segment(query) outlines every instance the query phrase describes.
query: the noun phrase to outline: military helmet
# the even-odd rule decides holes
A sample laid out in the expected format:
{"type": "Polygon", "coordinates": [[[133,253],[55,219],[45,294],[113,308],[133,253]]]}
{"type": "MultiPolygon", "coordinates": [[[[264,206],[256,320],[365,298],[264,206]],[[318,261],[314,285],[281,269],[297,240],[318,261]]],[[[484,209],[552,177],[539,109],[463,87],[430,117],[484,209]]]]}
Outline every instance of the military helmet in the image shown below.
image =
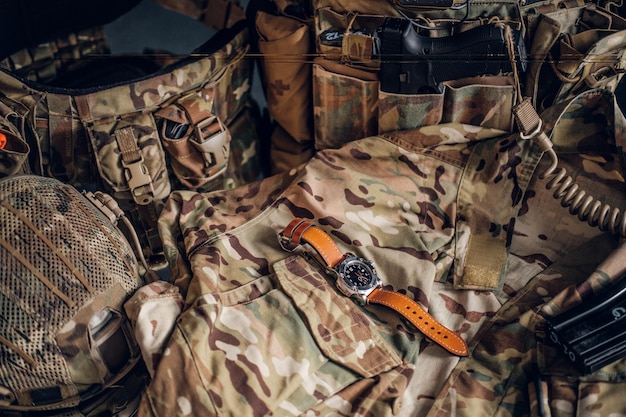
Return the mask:
{"type": "Polygon", "coordinates": [[[0,179],[0,415],[67,415],[101,415],[102,407],[107,408],[123,394],[116,388],[132,382],[135,390],[144,381],[137,370],[142,365],[140,352],[124,313],[123,303],[142,282],[137,261],[131,245],[117,226],[83,194],[71,186],[55,179],[29,175],[21,175],[0,179]]]}

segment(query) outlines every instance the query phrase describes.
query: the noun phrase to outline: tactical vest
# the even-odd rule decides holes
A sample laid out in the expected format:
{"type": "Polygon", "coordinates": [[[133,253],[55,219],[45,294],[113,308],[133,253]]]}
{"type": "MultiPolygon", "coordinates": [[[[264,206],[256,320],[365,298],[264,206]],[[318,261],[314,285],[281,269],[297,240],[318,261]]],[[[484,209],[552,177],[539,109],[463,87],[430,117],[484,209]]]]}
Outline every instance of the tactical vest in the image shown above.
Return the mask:
{"type": "MultiPolygon", "coordinates": [[[[263,54],[262,78],[265,86],[269,111],[275,123],[271,141],[272,166],[278,171],[290,169],[308,158],[317,150],[339,147],[347,141],[371,135],[444,123],[467,123],[500,129],[511,132],[516,129],[512,108],[528,96],[538,111],[590,88],[614,88],[623,73],[623,61],[625,21],[619,10],[577,0],[558,2],[485,1],[472,3],[466,9],[463,2],[449,2],[456,7],[421,7],[416,4],[398,7],[409,2],[376,0],[355,2],[342,0],[292,1],[273,1],[274,7],[260,6],[254,14],[258,48],[263,54]],[[491,26],[508,27],[522,37],[526,53],[525,65],[516,76],[510,66],[503,66],[503,71],[477,76],[468,71],[457,79],[444,79],[441,91],[421,94],[391,92],[382,78],[381,62],[397,60],[399,52],[385,54],[379,49],[380,29],[387,18],[409,18],[435,38],[457,35],[465,42],[463,34],[478,27],[491,26]]],[[[477,47],[474,56],[462,56],[462,51],[457,51],[449,58],[439,55],[439,62],[448,60],[449,68],[474,68],[481,48],[477,47]]],[[[510,57],[500,56],[505,62],[510,57]]]]}
{"type": "Polygon", "coordinates": [[[55,39],[43,41],[3,57],[0,75],[0,131],[8,141],[0,151],[0,164],[4,176],[26,171],[52,177],[80,188],[99,189],[112,195],[136,227],[146,256],[154,267],[163,267],[162,247],[156,226],[162,205],[173,189],[205,190],[231,188],[259,178],[263,168],[260,161],[259,116],[256,104],[251,97],[252,61],[246,58],[249,47],[248,30],[242,9],[235,4],[226,8],[228,2],[210,2],[206,7],[219,9],[221,14],[197,9],[184,2],[161,2],[220,30],[186,58],[157,54],[153,60],[145,56],[123,57],[101,56],[108,51],[101,26],[82,28],[74,21],[75,32],[57,34],[55,39]]]}

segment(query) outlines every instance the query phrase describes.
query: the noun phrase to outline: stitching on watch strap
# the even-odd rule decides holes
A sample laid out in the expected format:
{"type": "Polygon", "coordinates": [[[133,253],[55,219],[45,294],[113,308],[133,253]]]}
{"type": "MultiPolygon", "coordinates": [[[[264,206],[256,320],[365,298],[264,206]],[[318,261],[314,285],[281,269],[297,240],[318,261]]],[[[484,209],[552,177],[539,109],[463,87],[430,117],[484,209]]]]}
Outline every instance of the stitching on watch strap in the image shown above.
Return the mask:
{"type": "Polygon", "coordinates": [[[401,293],[387,291],[382,289],[379,289],[368,296],[368,301],[387,306],[399,312],[405,311],[408,307],[414,311],[417,316],[418,313],[423,315],[424,320],[420,321],[418,317],[412,318],[411,314],[401,314],[413,324],[423,333],[437,343],[443,346],[449,351],[458,355],[467,355],[467,350],[466,345],[462,338],[457,334],[439,323],[433,316],[420,306],[413,300],[401,293]],[[380,297],[376,297],[377,294],[384,296],[390,296],[394,299],[401,299],[404,303],[399,303],[380,297]],[[448,337],[451,341],[455,341],[462,346],[458,348],[447,342],[448,337]],[[433,332],[441,332],[445,337],[428,336],[433,332]],[[424,328],[429,325],[432,328],[424,328]]]}
{"type": "Polygon", "coordinates": [[[305,231],[302,236],[310,245],[312,240],[314,242],[321,240],[326,241],[321,245],[312,245],[319,253],[330,268],[335,267],[338,262],[343,258],[343,254],[339,251],[334,242],[326,232],[316,226],[312,226],[305,231]]]}

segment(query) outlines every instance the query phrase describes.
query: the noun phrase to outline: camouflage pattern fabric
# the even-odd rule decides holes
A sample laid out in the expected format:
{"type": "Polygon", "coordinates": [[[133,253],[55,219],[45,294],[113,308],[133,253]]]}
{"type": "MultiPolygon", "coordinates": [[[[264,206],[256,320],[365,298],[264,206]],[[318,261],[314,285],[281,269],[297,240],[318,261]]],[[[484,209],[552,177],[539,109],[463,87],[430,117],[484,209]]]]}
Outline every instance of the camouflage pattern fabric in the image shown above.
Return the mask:
{"type": "Polygon", "coordinates": [[[262,56],[262,62],[259,68],[263,82],[268,111],[274,120],[271,136],[271,148],[269,157],[272,173],[283,172],[311,158],[314,149],[312,119],[311,74],[312,70],[309,58],[311,52],[311,44],[309,23],[293,17],[278,16],[259,10],[254,15],[257,36],[258,51],[262,56]]]}
{"type": "Polygon", "coordinates": [[[16,52],[0,61],[0,67],[29,80],[45,83],[52,80],[91,55],[104,54],[109,54],[110,50],[106,40],[103,27],[97,26],[79,31],[61,35],[57,38],[16,52]]]}
{"type": "Polygon", "coordinates": [[[626,408],[622,393],[624,388],[622,379],[626,370],[624,361],[620,360],[591,375],[581,375],[560,351],[550,344],[544,333],[545,317],[568,307],[620,278],[625,270],[623,246],[611,252],[618,243],[605,235],[582,244],[566,254],[560,262],[555,262],[507,302],[483,327],[472,350],[472,358],[458,364],[427,416],[475,416],[478,409],[483,415],[506,416],[540,416],[611,415],[611,413],[623,413],[626,408]],[[554,298],[546,303],[546,294],[553,294],[554,298]]]}
{"type": "MultiPolygon", "coordinates": [[[[335,148],[354,138],[442,123],[465,123],[512,131],[512,115],[508,110],[517,100],[513,77],[488,76],[446,83],[443,94],[397,94],[381,90],[377,72],[381,60],[373,54],[372,37],[359,34],[344,34],[340,46],[329,46],[320,41],[323,32],[330,29],[345,31],[381,26],[384,16],[399,17],[398,12],[385,2],[361,2],[358,6],[341,0],[323,0],[315,2],[315,23],[314,30],[317,52],[326,60],[313,66],[313,104],[315,143],[317,149],[335,148]]],[[[459,23],[455,30],[460,31],[483,24],[498,22],[519,30],[523,27],[523,20],[516,2],[482,2],[472,4],[472,16],[479,16],[459,23]]],[[[435,10],[407,9],[406,14],[425,26],[445,28],[436,32],[436,36],[449,35],[450,22],[459,21],[463,13],[445,8],[435,10]]]]}
{"type": "MultiPolygon", "coordinates": [[[[623,379],[610,371],[624,368],[624,361],[583,379],[570,367],[554,368],[563,364],[552,351],[541,348],[541,317],[576,303],[582,293],[591,293],[626,270],[617,239],[568,215],[537,176],[549,165],[533,143],[496,129],[449,123],[364,138],[319,153],[299,168],[233,190],[208,193],[174,191],[159,220],[172,275],[170,283],[162,283],[165,292],[173,285],[183,298],[183,309],[176,321],[140,407],[140,415],[230,415],[247,416],[348,415],[377,416],[476,415],[478,409],[490,415],[538,415],[537,403],[530,403],[529,387],[538,379],[559,388],[549,402],[555,415],[573,415],[581,403],[598,413],[626,411],[619,392],[623,379]],[[290,254],[282,250],[275,235],[295,216],[312,219],[329,233],[342,249],[373,260],[388,289],[398,290],[424,304],[437,319],[460,334],[473,347],[470,357],[459,361],[422,337],[391,311],[379,306],[362,307],[341,295],[325,273],[303,253],[290,254]],[[473,238],[501,237],[505,252],[505,270],[500,288],[489,291],[464,290],[456,284],[460,264],[470,255],[473,238]],[[585,388],[579,394],[574,390],[577,378],[585,388]]],[[[544,114],[547,128],[564,153],[563,165],[600,199],[624,208],[623,177],[615,176],[615,132],[622,129],[623,119],[610,92],[596,89],[544,114]],[[565,150],[583,145],[586,157],[565,150]]]]}
{"type": "MultiPolygon", "coordinates": [[[[569,99],[586,90],[596,88],[614,89],[623,74],[624,18],[619,15],[614,4],[601,6],[576,0],[557,2],[484,1],[471,3],[471,13],[466,17],[464,9],[436,8],[404,8],[403,12],[423,27],[439,28],[430,35],[441,36],[449,34],[452,27],[458,32],[486,24],[506,25],[523,33],[528,51],[528,69],[516,80],[512,73],[446,82],[443,94],[395,94],[381,90],[378,78],[379,58],[375,56],[372,36],[359,33],[358,29],[379,27],[385,17],[399,17],[399,12],[386,1],[364,1],[356,3],[343,0],[316,0],[311,3],[311,16],[292,16],[293,10],[306,10],[302,2],[289,2],[289,12],[281,2],[275,20],[286,19],[299,26],[299,31],[307,24],[315,47],[308,52],[316,57],[312,73],[312,124],[307,138],[312,137],[317,150],[336,148],[353,139],[393,131],[443,123],[468,123],[512,131],[513,121],[508,109],[523,98],[516,90],[517,85],[523,86],[523,95],[531,97],[536,107],[541,110],[553,103],[569,99]],[[320,40],[323,33],[331,28],[344,34],[339,45],[327,45],[320,40]]],[[[277,161],[271,160],[281,167],[276,172],[297,166],[306,147],[296,136],[291,136],[292,143],[287,147],[283,130],[271,141],[281,152],[277,161]]],[[[271,51],[273,59],[289,60],[290,50],[277,48],[271,51]]],[[[289,114],[304,126],[310,120],[311,115],[291,110],[289,114]]],[[[265,84],[270,97],[274,94],[272,84],[283,79],[275,76],[265,84]]],[[[270,115],[280,123],[285,113],[269,107],[270,115]]],[[[278,103],[284,105],[294,101],[286,96],[278,103]]],[[[302,93],[297,100],[309,98],[302,93]]]]}
{"type": "MultiPolygon", "coordinates": [[[[272,152],[269,157],[273,173],[286,171],[297,166],[312,155],[312,151],[339,147],[348,141],[380,133],[443,123],[460,123],[481,124],[498,129],[510,130],[512,125],[511,113],[502,110],[517,99],[512,79],[483,77],[448,87],[446,94],[428,95],[399,95],[381,91],[378,76],[379,58],[374,55],[373,40],[371,36],[345,34],[341,46],[328,46],[319,41],[321,34],[327,29],[344,30],[381,26],[384,16],[399,17],[398,12],[386,1],[349,2],[341,0],[323,0],[310,2],[298,1],[276,2],[276,16],[261,10],[252,15],[259,36],[258,47],[263,56],[261,71],[268,100],[268,111],[276,125],[271,138],[272,152]],[[301,57],[312,57],[304,66],[301,57]]],[[[473,3],[473,8],[480,17],[463,24],[465,29],[489,22],[499,21],[518,29],[522,28],[522,19],[516,2],[489,2],[473,3]]],[[[429,26],[446,25],[461,18],[462,13],[444,8],[429,10],[405,9],[409,16],[421,16],[419,22],[429,26]]]]}
{"type": "Polygon", "coordinates": [[[623,75],[623,67],[626,33],[626,19],[605,9],[589,4],[584,6],[566,8],[556,11],[546,11],[540,14],[535,23],[533,35],[528,53],[533,58],[529,62],[526,77],[524,94],[532,98],[538,108],[544,108],[553,103],[569,99],[588,89],[601,87],[613,90],[623,75]]]}
{"type": "MultiPolygon", "coordinates": [[[[150,261],[157,265],[162,258],[162,246],[156,228],[156,220],[164,201],[173,189],[209,190],[231,188],[258,179],[262,173],[259,149],[259,112],[251,97],[251,62],[244,58],[249,46],[248,31],[244,21],[223,31],[199,48],[195,57],[180,61],[141,77],[90,87],[63,88],[21,79],[6,71],[0,72],[0,114],[2,131],[9,139],[9,146],[0,151],[0,157],[3,162],[0,174],[27,172],[53,177],[80,188],[98,188],[112,195],[134,223],[150,261]]],[[[93,58],[85,62],[94,72],[98,65],[117,61],[99,61],[93,58]]]]}
{"type": "Polygon", "coordinates": [[[178,288],[161,281],[156,281],[139,288],[134,294],[131,300],[124,305],[128,317],[132,320],[131,324],[134,330],[135,338],[141,341],[141,351],[145,365],[149,373],[153,373],[159,361],[163,347],[167,342],[176,319],[182,310],[182,300],[178,288]]]}
{"type": "Polygon", "coordinates": [[[546,129],[563,165],[581,187],[613,207],[625,207],[623,158],[626,124],[612,92],[623,77],[626,23],[611,1],[602,7],[575,0],[521,3],[517,0],[472,2],[472,15],[466,20],[463,9],[409,9],[409,15],[428,27],[459,23],[459,30],[495,23],[523,31],[532,60],[520,80],[511,74],[447,81],[442,94],[402,95],[381,91],[371,37],[347,34],[339,46],[322,45],[319,35],[326,29],[367,27],[397,12],[387,0],[277,0],[278,16],[256,15],[258,46],[266,55],[262,67],[269,109],[274,122],[269,167],[263,167],[259,150],[258,110],[250,98],[250,34],[240,21],[243,11],[236,0],[156,1],[216,28],[231,27],[193,59],[178,61],[148,77],[95,89],[58,89],[41,84],[64,73],[66,61],[47,59],[71,50],[82,54],[103,47],[98,28],[78,39],[60,40],[0,62],[0,128],[8,142],[0,151],[0,177],[31,171],[79,186],[110,191],[138,228],[147,254],[165,253],[171,280],[154,282],[139,289],[125,306],[152,380],[141,400],[139,416],[295,416],[310,415],[409,416],[560,416],[625,414],[626,358],[589,375],[581,375],[545,337],[545,320],[580,303],[620,279],[626,270],[624,242],[566,213],[540,176],[550,165],[535,144],[516,135],[512,108],[526,94],[542,112],[546,129]],[[330,277],[301,250],[287,254],[275,235],[295,216],[311,219],[330,234],[341,248],[373,260],[386,286],[421,302],[438,320],[461,335],[471,346],[469,358],[453,358],[383,306],[361,306],[340,295],[330,277]],[[186,127],[179,138],[172,136],[171,126],[186,127]],[[286,71],[285,52],[297,54],[286,71]],[[253,183],[268,170],[277,175],[253,183]],[[315,54],[315,62],[302,61],[306,53],[315,54]]]}

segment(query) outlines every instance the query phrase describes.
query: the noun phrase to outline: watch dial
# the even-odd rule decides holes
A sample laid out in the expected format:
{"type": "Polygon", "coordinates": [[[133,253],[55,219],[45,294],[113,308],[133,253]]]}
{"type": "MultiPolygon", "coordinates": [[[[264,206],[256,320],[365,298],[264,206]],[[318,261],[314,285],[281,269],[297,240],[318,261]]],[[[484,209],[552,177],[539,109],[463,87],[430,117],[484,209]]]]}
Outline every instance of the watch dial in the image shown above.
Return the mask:
{"type": "Polygon", "coordinates": [[[348,286],[358,290],[366,290],[372,288],[376,281],[376,278],[370,266],[360,260],[351,260],[345,266],[343,272],[343,280],[348,286]]]}

